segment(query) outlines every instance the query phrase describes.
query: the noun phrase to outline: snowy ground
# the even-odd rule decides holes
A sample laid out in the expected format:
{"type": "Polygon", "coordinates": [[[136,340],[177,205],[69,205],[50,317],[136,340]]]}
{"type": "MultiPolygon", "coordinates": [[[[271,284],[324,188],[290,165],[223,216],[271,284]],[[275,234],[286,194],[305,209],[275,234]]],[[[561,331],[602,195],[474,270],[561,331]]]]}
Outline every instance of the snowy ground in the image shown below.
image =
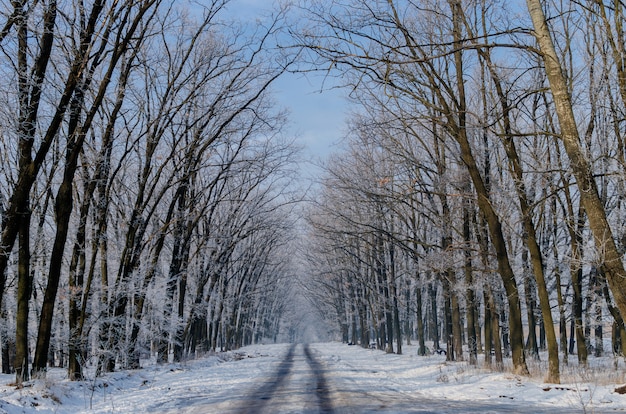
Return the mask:
{"type": "Polygon", "coordinates": [[[415,347],[405,346],[403,356],[337,343],[311,344],[308,356],[304,345],[258,345],[185,363],[162,366],[149,366],[141,370],[115,373],[91,381],[77,382],[66,381],[63,370],[52,370],[46,381],[29,382],[22,390],[12,386],[13,376],[0,376],[0,413],[244,413],[248,412],[337,413],[401,413],[405,412],[428,413],[481,413],[626,412],[626,396],[613,391],[626,382],[624,361],[620,360],[616,370],[613,358],[591,358],[591,368],[583,373],[574,367],[562,367],[562,385],[543,384],[539,372],[543,367],[537,362],[528,363],[536,375],[521,377],[508,373],[495,373],[471,367],[465,362],[446,363],[444,356],[417,357],[415,347]]]}

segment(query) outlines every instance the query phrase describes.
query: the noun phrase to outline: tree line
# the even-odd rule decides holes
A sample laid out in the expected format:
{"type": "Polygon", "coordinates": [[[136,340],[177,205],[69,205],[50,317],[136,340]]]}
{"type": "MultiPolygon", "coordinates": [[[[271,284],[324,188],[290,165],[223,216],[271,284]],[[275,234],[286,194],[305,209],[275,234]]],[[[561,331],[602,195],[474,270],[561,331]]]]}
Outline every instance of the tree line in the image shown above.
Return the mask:
{"type": "Polygon", "coordinates": [[[287,335],[294,340],[312,332],[310,315],[293,317],[295,299],[305,294],[345,341],[401,353],[403,343],[417,340],[420,355],[443,348],[448,358],[477,364],[480,351],[486,364],[500,369],[509,357],[515,373],[528,374],[527,359],[548,350],[546,381],[557,382],[571,354],[584,367],[590,354],[603,354],[604,325],[612,326],[612,353],[623,356],[626,306],[624,209],[626,68],[623,4],[616,0],[502,2],[497,0],[301,1],[298,9],[280,8],[251,27],[232,22],[229,0],[187,3],[161,0],[72,2],[18,0],[0,6],[0,68],[6,80],[0,95],[0,241],[0,341],[3,372],[15,372],[18,383],[45,375],[48,366],[65,366],[71,379],[82,379],[86,365],[95,365],[98,372],[139,367],[142,357],[155,356],[162,363],[287,335]],[[308,210],[306,229],[298,220],[295,163],[298,149],[284,137],[287,117],[272,98],[272,85],[288,71],[310,71],[337,77],[353,104],[344,151],[328,158],[323,179],[308,210]],[[310,279],[296,289],[297,273],[310,279]]]}
{"type": "Polygon", "coordinates": [[[0,5],[0,69],[5,80],[2,87],[0,157],[0,295],[2,371],[15,372],[18,385],[30,378],[44,377],[49,366],[67,366],[70,379],[82,379],[86,365],[96,365],[98,372],[140,367],[140,360],[155,354],[159,361],[180,360],[202,353],[277,338],[292,289],[290,280],[294,214],[293,168],[298,149],[285,138],[286,115],[272,99],[271,85],[292,65],[295,55],[278,49],[276,40],[285,22],[284,9],[252,27],[227,21],[228,0],[189,3],[162,0],[71,2],[18,0],[0,5]]]}
{"type": "Polygon", "coordinates": [[[590,354],[612,353],[623,356],[626,277],[624,265],[624,121],[626,82],[623,2],[596,0],[563,2],[549,1],[505,2],[493,0],[353,1],[310,1],[302,5],[309,18],[293,31],[311,63],[347,88],[354,108],[342,153],[328,160],[316,203],[309,213],[310,262],[319,264],[311,288],[330,322],[337,325],[345,341],[401,353],[403,341],[418,340],[420,354],[428,353],[426,339],[447,352],[447,358],[477,363],[481,351],[486,365],[500,368],[509,357],[515,373],[528,374],[527,358],[539,358],[539,349],[547,350],[548,362],[545,380],[560,382],[560,364],[568,364],[570,354],[584,367],[590,354]],[[603,347],[603,326],[612,326],[612,350],[603,347]]]}

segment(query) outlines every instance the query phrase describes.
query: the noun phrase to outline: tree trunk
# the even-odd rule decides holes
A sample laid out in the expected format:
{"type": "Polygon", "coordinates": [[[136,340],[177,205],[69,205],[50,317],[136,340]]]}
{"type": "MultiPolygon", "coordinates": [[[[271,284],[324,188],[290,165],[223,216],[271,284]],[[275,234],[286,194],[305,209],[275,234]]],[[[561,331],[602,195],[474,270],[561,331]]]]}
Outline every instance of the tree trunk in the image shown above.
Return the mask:
{"type": "MultiPolygon", "coordinates": [[[[471,221],[470,200],[466,199],[463,205],[463,239],[465,243],[464,254],[465,263],[464,267],[466,290],[466,309],[467,339],[470,365],[477,365],[478,346],[476,314],[476,302],[474,289],[473,272],[471,247],[471,221]]],[[[471,189],[468,181],[466,191],[468,195],[471,189]]]]}
{"type": "Polygon", "coordinates": [[[7,337],[3,337],[2,340],[1,359],[2,357],[2,374],[12,374],[14,371],[13,367],[13,363],[15,360],[15,341],[14,341],[7,337]]]}
{"type": "Polygon", "coordinates": [[[428,290],[430,301],[431,309],[429,321],[429,325],[430,337],[433,342],[433,350],[437,350],[440,349],[439,336],[439,328],[437,300],[437,288],[434,281],[428,284],[428,290]]]}
{"type": "Polygon", "coordinates": [[[444,334],[446,342],[446,361],[455,361],[455,351],[453,339],[453,329],[452,306],[452,294],[450,290],[450,282],[447,278],[446,274],[441,275],[444,313],[444,334]]]}
{"type": "Polygon", "coordinates": [[[425,333],[423,316],[422,305],[422,289],[419,283],[416,287],[416,333],[419,346],[418,347],[418,355],[423,356],[427,354],[425,342],[425,333]]]}
{"type": "MultiPolygon", "coordinates": [[[[88,295],[82,295],[90,289],[84,285],[84,278],[86,265],[85,261],[86,239],[86,231],[88,216],[90,210],[91,202],[91,198],[85,198],[80,208],[79,223],[69,269],[68,285],[70,291],[69,300],[68,323],[69,330],[68,347],[68,376],[70,380],[82,380],[83,376],[82,371],[82,359],[84,347],[83,340],[82,327],[80,323],[81,317],[81,299],[87,300],[88,295]]],[[[83,194],[92,194],[96,186],[96,180],[90,180],[84,189],[83,194]]],[[[94,248],[93,256],[95,259],[96,253],[94,248]]]]}
{"type": "Polygon", "coordinates": [[[461,156],[468,169],[478,196],[478,205],[486,220],[490,232],[492,243],[496,251],[498,262],[498,271],[502,279],[506,293],[509,310],[510,341],[515,372],[524,375],[528,374],[523,348],[523,334],[519,294],[514,274],[510,264],[505,240],[502,231],[502,225],[494,209],[477,166],[464,130],[460,130],[456,137],[461,149],[461,156]]]}
{"type": "Polygon", "coordinates": [[[19,228],[18,280],[16,322],[16,352],[14,366],[16,374],[16,381],[19,386],[25,381],[29,380],[29,349],[28,336],[29,304],[32,291],[32,279],[30,271],[30,236],[29,232],[30,226],[30,213],[26,212],[21,218],[19,228]]]}
{"type": "Polygon", "coordinates": [[[526,301],[528,324],[528,335],[526,345],[526,349],[530,356],[536,359],[539,359],[539,352],[536,331],[537,322],[535,315],[535,308],[536,306],[534,298],[534,292],[531,286],[531,282],[529,276],[524,279],[525,291],[524,292],[526,301]]]}
{"type": "Polygon", "coordinates": [[[404,288],[405,308],[404,315],[404,332],[406,337],[407,345],[411,345],[411,338],[413,333],[410,313],[411,305],[411,291],[410,280],[411,279],[407,278],[404,288]]]}
{"type": "Polygon", "coordinates": [[[593,281],[594,291],[594,301],[595,319],[594,321],[595,325],[594,329],[595,345],[595,351],[594,356],[599,357],[603,356],[604,352],[603,347],[603,315],[601,301],[601,289],[599,279],[596,274],[593,281]]]}
{"type": "MultiPolygon", "coordinates": [[[[500,321],[501,317],[497,307],[494,299],[493,292],[490,293],[491,309],[491,318],[492,324],[491,324],[493,343],[494,341],[494,346],[495,366],[497,370],[502,370],[504,366],[503,357],[503,344],[501,339],[500,330],[500,321]]],[[[502,330],[504,332],[504,326],[502,330]]]]}
{"type": "MultiPolygon", "coordinates": [[[[184,308],[186,295],[187,285],[187,274],[188,276],[187,262],[184,267],[184,271],[180,278],[179,282],[178,313],[178,320],[181,321],[183,320],[184,312],[184,308]]],[[[181,326],[177,326],[176,329],[175,334],[174,353],[173,357],[175,362],[179,362],[183,360],[184,350],[182,345],[184,340],[184,332],[181,326]]]]}
{"type": "MultiPolygon", "coordinates": [[[[568,365],[568,360],[567,331],[567,322],[565,312],[565,304],[563,298],[562,290],[561,273],[558,265],[556,265],[554,269],[556,293],[557,293],[557,301],[559,312],[559,343],[563,358],[563,364],[568,365]]],[[[557,216],[556,199],[553,197],[551,204],[552,225],[553,233],[552,238],[553,242],[551,243],[554,263],[559,264],[559,250],[556,244],[558,228],[557,216]]]]}
{"type": "MultiPolygon", "coordinates": [[[[579,207],[579,211],[576,229],[573,229],[574,224],[570,223],[569,227],[572,256],[570,264],[570,270],[573,290],[572,307],[572,319],[573,333],[570,333],[570,341],[575,341],[577,352],[578,361],[581,366],[587,365],[587,350],[584,332],[583,321],[583,304],[582,281],[583,277],[582,260],[582,236],[580,231],[584,222],[584,216],[583,209],[579,207]]],[[[567,190],[565,192],[570,211],[570,215],[572,215],[571,199],[567,190]]],[[[570,342],[570,354],[574,351],[570,342]]]]}
{"type": "Polygon", "coordinates": [[[452,289],[451,296],[452,326],[452,331],[454,352],[456,361],[464,361],[463,350],[463,328],[462,324],[460,307],[457,292],[452,289]]]}
{"type": "Polygon", "coordinates": [[[484,313],[484,363],[487,368],[491,368],[492,364],[492,352],[494,348],[493,338],[492,333],[493,333],[492,322],[492,314],[491,303],[489,289],[485,284],[483,291],[484,313]]]}
{"type": "Polygon", "coordinates": [[[400,319],[399,314],[398,295],[396,281],[395,248],[394,250],[393,241],[389,240],[389,245],[389,278],[388,282],[392,303],[391,303],[393,314],[393,327],[395,332],[396,344],[396,352],[398,355],[402,354],[402,336],[400,319]]]}
{"type": "Polygon", "coordinates": [[[602,290],[602,294],[605,300],[609,312],[612,316],[614,320],[613,336],[614,350],[615,355],[626,355],[624,348],[626,345],[626,331],[623,318],[620,313],[613,304],[607,284],[605,280],[603,271],[600,268],[598,276],[602,290]],[[616,341],[618,346],[616,348],[616,341]]]}
{"type": "Polygon", "coordinates": [[[535,29],[534,33],[542,53],[542,57],[555,104],[555,108],[561,129],[561,139],[570,161],[570,165],[576,179],[582,204],[588,217],[590,228],[593,234],[596,247],[601,255],[601,259],[606,272],[606,277],[618,309],[622,315],[626,314],[626,272],[613,237],[613,232],[608,222],[605,209],[600,197],[591,166],[581,146],[578,130],[569,93],[560,62],[552,41],[544,12],[540,0],[527,0],[528,9],[535,29]]]}
{"type": "Polygon", "coordinates": [[[45,377],[47,367],[50,342],[56,298],[61,275],[65,245],[69,228],[69,221],[72,210],[73,201],[72,192],[72,185],[78,154],[76,154],[76,159],[66,168],[64,180],[58,192],[55,204],[55,216],[57,224],[57,230],[50,259],[50,264],[48,274],[48,281],[44,296],[40,317],[37,341],[33,363],[33,376],[37,378],[45,377]]]}

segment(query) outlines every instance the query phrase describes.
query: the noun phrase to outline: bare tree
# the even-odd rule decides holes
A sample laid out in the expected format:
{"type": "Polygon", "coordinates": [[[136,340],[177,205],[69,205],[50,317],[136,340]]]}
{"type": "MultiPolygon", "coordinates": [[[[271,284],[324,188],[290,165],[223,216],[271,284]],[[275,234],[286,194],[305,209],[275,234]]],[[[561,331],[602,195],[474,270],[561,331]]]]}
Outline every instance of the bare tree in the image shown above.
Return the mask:
{"type": "MultiPolygon", "coordinates": [[[[57,230],[51,254],[50,267],[48,274],[48,282],[41,311],[37,344],[33,361],[33,375],[45,377],[56,296],[61,275],[62,262],[69,229],[69,223],[74,203],[72,193],[75,173],[78,167],[78,161],[85,139],[93,121],[104,99],[110,82],[120,62],[128,49],[137,50],[141,44],[133,44],[147,37],[145,25],[142,33],[136,34],[137,28],[149,21],[157,2],[152,0],[136,4],[125,4],[119,11],[114,8],[107,12],[111,18],[107,20],[111,26],[115,15],[121,16],[115,42],[111,51],[106,50],[108,38],[101,39],[101,46],[93,48],[97,51],[90,68],[83,72],[77,90],[70,104],[70,118],[68,122],[68,138],[63,178],[56,197],[55,214],[57,230]],[[79,120],[86,90],[92,86],[94,73],[105,53],[111,54],[103,79],[96,87],[96,93],[90,108],[86,110],[85,118],[80,126],[79,120]]],[[[95,30],[89,27],[95,25],[105,4],[96,2],[84,30],[88,32],[95,30]]],[[[128,74],[123,72],[118,89],[124,90],[128,74]]],[[[127,68],[133,65],[132,56],[127,63],[127,68]]],[[[105,33],[111,33],[111,27],[104,27],[105,33]]],[[[114,118],[119,109],[112,112],[114,118]]]]}
{"type": "Polygon", "coordinates": [[[560,137],[570,160],[570,164],[580,192],[581,202],[585,209],[598,251],[599,251],[609,286],[622,316],[626,313],[626,284],[622,283],[626,276],[626,272],[613,237],[613,233],[606,216],[606,212],[600,198],[597,185],[590,165],[582,148],[576,121],[572,107],[571,98],[563,73],[563,69],[553,43],[545,15],[540,2],[536,0],[527,0],[528,9],[534,25],[534,33],[540,48],[555,105],[555,110],[558,117],[561,131],[560,137]]]}
{"type": "Polygon", "coordinates": [[[311,50],[323,60],[332,62],[343,70],[356,74],[355,85],[383,92],[392,91],[418,103],[427,108],[436,108],[438,121],[447,135],[457,143],[460,153],[460,158],[467,169],[477,195],[477,204],[488,225],[492,244],[497,253],[499,273],[507,293],[511,341],[513,360],[517,372],[526,373],[527,369],[523,350],[522,325],[518,289],[502,229],[502,224],[494,207],[474,155],[467,131],[467,113],[462,48],[453,46],[461,42],[456,10],[460,5],[456,2],[449,2],[454,27],[448,27],[454,36],[443,41],[439,32],[427,32],[423,39],[418,39],[417,34],[425,27],[418,28],[414,26],[425,22],[408,18],[410,10],[398,10],[392,2],[373,8],[359,2],[357,6],[350,9],[350,16],[358,14],[362,20],[358,26],[341,20],[341,13],[336,4],[325,8],[318,4],[309,8],[312,16],[321,26],[318,31],[308,30],[302,39],[302,44],[311,46],[311,50]]]}

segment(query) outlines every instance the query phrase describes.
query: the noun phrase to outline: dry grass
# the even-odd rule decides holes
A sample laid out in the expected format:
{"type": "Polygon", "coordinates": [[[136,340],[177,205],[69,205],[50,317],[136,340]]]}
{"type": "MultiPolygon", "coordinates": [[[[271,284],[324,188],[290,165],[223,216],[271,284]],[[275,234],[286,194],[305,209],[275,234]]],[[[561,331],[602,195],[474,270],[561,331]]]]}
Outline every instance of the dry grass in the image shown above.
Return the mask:
{"type": "MultiPolygon", "coordinates": [[[[625,362],[620,358],[606,357],[589,357],[587,367],[583,367],[579,365],[575,355],[570,355],[569,363],[565,366],[560,360],[560,376],[562,384],[573,384],[590,383],[601,386],[624,384],[626,380],[625,362]]],[[[528,358],[527,363],[531,378],[542,381],[548,368],[547,356],[541,355],[546,359],[538,360],[528,358]]]]}

